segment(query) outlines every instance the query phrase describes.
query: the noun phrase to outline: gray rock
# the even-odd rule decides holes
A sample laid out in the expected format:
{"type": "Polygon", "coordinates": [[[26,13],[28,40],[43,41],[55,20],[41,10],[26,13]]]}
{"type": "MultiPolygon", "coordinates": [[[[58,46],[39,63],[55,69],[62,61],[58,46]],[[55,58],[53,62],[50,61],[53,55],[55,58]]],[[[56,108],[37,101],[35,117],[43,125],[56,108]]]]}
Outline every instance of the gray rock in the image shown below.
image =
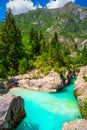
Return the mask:
{"type": "Polygon", "coordinates": [[[5,86],[5,85],[1,80],[0,82],[0,94],[3,94],[7,92],[8,90],[5,86]]]}
{"type": "Polygon", "coordinates": [[[5,94],[7,95],[0,95],[0,130],[11,130],[22,120],[25,115],[24,106],[24,102],[22,98],[21,97],[17,97],[13,95],[9,94],[5,94]]]}
{"type": "Polygon", "coordinates": [[[87,75],[87,66],[81,68],[76,81],[75,80],[75,85],[74,92],[76,97],[81,96],[86,96],[87,94],[87,82],[84,81],[86,80],[82,79],[84,78],[82,77],[87,75]]]}
{"type": "Polygon", "coordinates": [[[81,68],[76,81],[75,82],[75,86],[74,90],[75,96],[76,96],[78,101],[78,105],[80,109],[81,115],[82,113],[83,118],[87,119],[87,115],[83,114],[84,108],[84,104],[83,103],[86,98],[87,100],[87,82],[85,82],[85,79],[84,81],[83,76],[87,76],[87,66],[81,68]]]}
{"type": "Polygon", "coordinates": [[[4,88],[4,84],[1,80],[0,82],[0,89],[3,89],[4,88]]]}
{"type": "Polygon", "coordinates": [[[74,122],[65,123],[63,126],[62,130],[87,130],[87,120],[83,119],[79,119],[81,120],[72,121],[74,122]]]}
{"type": "Polygon", "coordinates": [[[21,87],[29,89],[43,91],[52,92],[56,92],[63,87],[68,84],[69,84],[73,76],[73,73],[71,71],[67,71],[66,78],[66,80],[61,72],[61,74],[59,74],[57,73],[52,70],[52,72],[51,70],[47,76],[43,76],[43,74],[37,70],[36,69],[34,73],[34,71],[28,74],[20,75],[15,77],[11,77],[8,82],[9,82],[10,86],[13,87],[21,87]],[[39,74],[39,76],[41,77],[37,78],[39,74]],[[34,78],[35,76],[36,78],[36,79],[34,78]],[[67,79],[67,84],[66,82],[67,79]]]}

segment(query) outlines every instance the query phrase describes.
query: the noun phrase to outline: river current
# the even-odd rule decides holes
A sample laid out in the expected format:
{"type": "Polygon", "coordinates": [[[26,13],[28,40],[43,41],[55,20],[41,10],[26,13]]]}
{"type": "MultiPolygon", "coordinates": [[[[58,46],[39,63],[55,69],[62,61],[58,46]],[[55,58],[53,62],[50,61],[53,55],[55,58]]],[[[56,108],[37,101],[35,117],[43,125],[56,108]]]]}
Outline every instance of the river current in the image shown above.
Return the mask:
{"type": "Polygon", "coordinates": [[[69,86],[67,86],[60,90],[59,92],[55,93],[50,93],[34,91],[29,90],[22,88],[14,88],[9,91],[10,94],[14,94],[18,96],[21,96],[24,100],[24,105],[26,113],[26,116],[18,126],[15,130],[62,130],[62,126],[65,122],[69,122],[74,120],[76,119],[80,119],[81,117],[81,115],[78,106],[76,98],[74,96],[74,83],[75,79],[72,79],[72,81],[69,86]]]}

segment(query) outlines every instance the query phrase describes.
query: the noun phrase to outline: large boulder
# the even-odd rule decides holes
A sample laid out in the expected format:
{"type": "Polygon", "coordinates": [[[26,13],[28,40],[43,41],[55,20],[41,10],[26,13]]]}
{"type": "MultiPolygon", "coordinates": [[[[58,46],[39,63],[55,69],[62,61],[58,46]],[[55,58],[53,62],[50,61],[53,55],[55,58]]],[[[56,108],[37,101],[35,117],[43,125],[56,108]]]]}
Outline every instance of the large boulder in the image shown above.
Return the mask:
{"type": "Polygon", "coordinates": [[[64,124],[62,130],[87,130],[87,120],[83,119],[79,119],[81,120],[76,120],[72,122],[66,123],[64,124]]]}
{"type": "Polygon", "coordinates": [[[24,106],[24,102],[22,98],[18,96],[18,97],[15,96],[10,94],[6,94],[4,95],[0,95],[0,130],[11,130],[16,127],[19,122],[23,119],[25,115],[24,106]]]}
{"type": "Polygon", "coordinates": [[[38,71],[32,72],[28,74],[20,75],[14,77],[10,77],[8,81],[11,88],[12,87],[21,87],[33,90],[45,91],[50,92],[56,92],[63,87],[68,84],[69,84],[73,76],[73,73],[71,71],[67,71],[66,76],[65,78],[62,73],[60,74],[57,73],[52,70],[51,70],[47,76],[45,76],[41,73],[38,71]]]}
{"type": "Polygon", "coordinates": [[[40,78],[34,78],[34,76],[35,75],[31,74],[20,75],[12,78],[12,77],[8,80],[10,81],[8,81],[11,87],[23,87],[29,89],[35,90],[46,91],[51,92],[55,92],[57,91],[65,85],[64,83],[65,81],[63,77],[61,79],[61,76],[57,73],[53,71],[52,71],[46,76],[42,76],[42,74],[40,78]]]}

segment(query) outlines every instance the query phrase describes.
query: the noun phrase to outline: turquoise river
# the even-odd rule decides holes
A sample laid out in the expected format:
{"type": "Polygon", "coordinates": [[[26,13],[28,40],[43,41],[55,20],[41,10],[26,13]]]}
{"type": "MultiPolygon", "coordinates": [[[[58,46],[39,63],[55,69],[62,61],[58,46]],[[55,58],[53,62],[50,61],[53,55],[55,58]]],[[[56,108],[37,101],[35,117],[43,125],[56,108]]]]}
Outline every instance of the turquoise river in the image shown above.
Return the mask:
{"type": "Polygon", "coordinates": [[[22,88],[15,88],[11,89],[9,93],[12,94],[16,94],[14,95],[21,96],[24,100],[25,106],[26,116],[23,120],[15,130],[62,130],[62,126],[65,122],[69,122],[74,120],[77,119],[81,118],[81,114],[80,114],[76,98],[74,96],[74,83],[75,79],[73,79],[70,85],[65,87],[62,89],[57,93],[50,93],[34,91],[29,90],[22,88]]]}

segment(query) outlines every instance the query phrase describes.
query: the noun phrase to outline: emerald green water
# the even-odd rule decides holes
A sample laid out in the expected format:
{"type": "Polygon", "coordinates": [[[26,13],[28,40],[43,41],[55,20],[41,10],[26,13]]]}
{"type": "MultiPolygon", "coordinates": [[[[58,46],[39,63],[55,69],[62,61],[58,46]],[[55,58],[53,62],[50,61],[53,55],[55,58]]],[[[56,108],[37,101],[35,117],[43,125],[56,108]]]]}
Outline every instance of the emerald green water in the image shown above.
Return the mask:
{"type": "Polygon", "coordinates": [[[62,126],[64,123],[65,122],[73,121],[73,120],[81,118],[81,114],[80,114],[77,102],[74,96],[74,83],[75,79],[73,79],[70,85],[62,89],[60,92],[56,93],[48,93],[33,91],[21,88],[15,88],[11,89],[9,93],[14,94],[20,96],[22,96],[24,100],[26,113],[26,117],[23,120],[15,130],[62,130],[62,126]]]}

